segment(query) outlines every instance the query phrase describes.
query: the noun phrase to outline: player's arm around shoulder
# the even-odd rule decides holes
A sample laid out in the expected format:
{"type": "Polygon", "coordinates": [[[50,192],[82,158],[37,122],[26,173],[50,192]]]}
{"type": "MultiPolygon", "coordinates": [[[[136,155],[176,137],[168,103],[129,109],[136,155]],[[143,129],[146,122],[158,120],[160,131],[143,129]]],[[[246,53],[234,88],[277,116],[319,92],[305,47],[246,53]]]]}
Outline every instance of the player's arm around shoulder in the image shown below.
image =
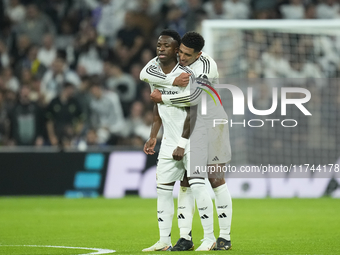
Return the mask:
{"type": "Polygon", "coordinates": [[[182,93],[170,95],[163,95],[159,92],[161,91],[156,90],[151,93],[151,100],[156,103],[163,103],[167,105],[170,105],[183,108],[184,107],[188,107],[192,105],[194,105],[198,103],[197,101],[190,99],[197,98],[195,93],[194,95],[194,90],[193,86],[196,75],[194,71],[188,67],[179,67],[183,72],[177,78],[182,80],[184,84],[185,82],[185,86],[181,86],[179,87],[184,87],[184,89],[182,93]]]}

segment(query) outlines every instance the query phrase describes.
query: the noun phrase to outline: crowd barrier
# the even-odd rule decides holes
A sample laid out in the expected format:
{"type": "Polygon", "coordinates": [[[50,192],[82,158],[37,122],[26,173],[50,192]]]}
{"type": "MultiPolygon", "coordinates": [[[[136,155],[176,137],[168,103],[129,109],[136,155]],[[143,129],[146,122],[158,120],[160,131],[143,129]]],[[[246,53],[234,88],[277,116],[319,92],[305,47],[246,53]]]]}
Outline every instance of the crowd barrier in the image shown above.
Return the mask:
{"type": "MultiPolygon", "coordinates": [[[[53,148],[36,149],[28,148],[3,148],[0,152],[0,196],[10,196],[61,195],[72,198],[87,197],[97,197],[102,195],[107,198],[121,198],[130,194],[138,195],[142,198],[153,198],[157,197],[156,186],[156,173],[157,155],[147,156],[140,150],[120,149],[114,148],[110,149],[81,151],[63,151],[53,148]]],[[[307,178],[297,178],[293,175],[287,175],[279,177],[272,175],[264,174],[253,177],[245,175],[241,177],[232,173],[226,173],[226,182],[233,198],[263,198],[267,197],[280,198],[290,198],[294,197],[313,198],[328,196],[336,198],[340,198],[340,181],[339,174],[335,175],[327,169],[327,174],[316,173],[307,178]]],[[[178,182],[174,190],[174,197],[178,195],[178,182]]],[[[213,197],[213,192],[208,183],[207,187],[213,197]]],[[[235,168],[240,169],[241,165],[235,168]]]]}

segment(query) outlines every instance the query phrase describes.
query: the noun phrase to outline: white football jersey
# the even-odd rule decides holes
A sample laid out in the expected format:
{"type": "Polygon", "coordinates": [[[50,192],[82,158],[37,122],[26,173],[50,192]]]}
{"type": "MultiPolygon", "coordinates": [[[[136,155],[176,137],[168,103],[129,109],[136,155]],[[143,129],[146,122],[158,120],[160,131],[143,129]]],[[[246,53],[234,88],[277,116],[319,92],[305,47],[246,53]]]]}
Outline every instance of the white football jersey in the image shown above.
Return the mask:
{"type": "MultiPolygon", "coordinates": [[[[222,133],[216,137],[211,135],[211,131],[215,132],[213,126],[214,119],[228,119],[228,116],[220,102],[218,97],[213,90],[217,92],[219,91],[214,88],[214,85],[219,83],[219,75],[216,62],[206,53],[202,52],[201,56],[193,63],[189,66],[198,77],[202,77],[210,81],[211,87],[200,84],[196,82],[188,84],[187,88],[192,87],[178,94],[162,93],[162,100],[164,105],[175,106],[180,108],[198,105],[198,118],[203,119],[205,124],[211,145],[209,145],[209,153],[216,154],[216,150],[214,150],[215,141],[223,139],[226,148],[220,151],[224,153],[223,157],[218,154],[223,164],[231,160],[231,151],[229,137],[229,130],[227,126],[225,129],[225,134],[222,133]],[[202,105],[201,100],[203,94],[206,99],[206,114],[202,114],[201,109],[202,105]]],[[[157,71],[153,66],[156,58],[148,63],[143,69],[140,76],[141,80],[153,83],[157,83],[160,87],[169,86],[173,88],[178,88],[172,85],[175,79],[180,74],[178,73],[164,74],[157,71]]],[[[208,161],[208,163],[217,163],[208,161]]]]}
{"type": "MultiPolygon", "coordinates": [[[[171,105],[167,105],[162,103],[158,103],[158,111],[161,118],[164,129],[162,141],[160,150],[159,154],[159,158],[172,158],[172,154],[178,144],[178,142],[182,135],[184,123],[187,116],[187,112],[184,107],[175,107],[171,105]]],[[[192,84],[195,78],[195,76],[193,72],[190,68],[181,66],[182,65],[177,64],[170,73],[166,75],[163,71],[158,62],[157,58],[155,58],[143,69],[145,73],[141,72],[140,78],[145,81],[149,82],[152,91],[157,88],[164,95],[176,95],[190,90],[190,86],[184,87],[173,86],[169,84],[164,85],[160,82],[152,82],[147,78],[151,76],[157,77],[163,80],[166,76],[171,77],[176,77],[184,72],[192,74],[189,84],[192,84]]],[[[197,119],[195,127],[195,132],[205,132],[204,127],[202,120],[197,119]]],[[[190,152],[190,143],[189,141],[185,149],[185,153],[190,152]]]]}
{"type": "MultiPolygon", "coordinates": [[[[162,95],[162,99],[164,104],[175,105],[173,106],[182,107],[199,104],[200,100],[199,96],[201,96],[203,92],[202,88],[209,92],[215,98],[213,99],[210,95],[206,95],[207,105],[207,113],[202,116],[208,126],[212,126],[213,120],[216,119],[229,119],[224,109],[219,100],[218,96],[209,88],[204,86],[200,86],[200,84],[196,84],[191,88],[190,92],[186,91],[184,93],[177,95],[162,95]],[[196,88],[195,86],[199,86],[201,88],[196,88]]],[[[219,75],[216,62],[207,54],[204,52],[202,52],[201,56],[194,62],[189,66],[194,72],[198,77],[202,77],[209,80],[212,86],[218,94],[218,90],[214,88],[214,84],[218,84],[219,80],[219,75]]],[[[201,114],[201,109],[198,109],[199,114],[201,114]]]]}

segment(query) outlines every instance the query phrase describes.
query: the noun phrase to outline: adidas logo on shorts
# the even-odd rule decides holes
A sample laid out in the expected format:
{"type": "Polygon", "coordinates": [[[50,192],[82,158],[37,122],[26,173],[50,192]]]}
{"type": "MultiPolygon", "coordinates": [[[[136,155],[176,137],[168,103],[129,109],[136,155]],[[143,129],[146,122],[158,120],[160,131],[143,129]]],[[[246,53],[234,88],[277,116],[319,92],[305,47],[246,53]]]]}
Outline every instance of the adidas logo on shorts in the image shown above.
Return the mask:
{"type": "Polygon", "coordinates": [[[212,161],[219,161],[219,158],[216,156],[215,156],[212,161]]]}
{"type": "Polygon", "coordinates": [[[193,172],[193,174],[200,174],[200,171],[199,170],[195,170],[197,171],[193,172]]]}

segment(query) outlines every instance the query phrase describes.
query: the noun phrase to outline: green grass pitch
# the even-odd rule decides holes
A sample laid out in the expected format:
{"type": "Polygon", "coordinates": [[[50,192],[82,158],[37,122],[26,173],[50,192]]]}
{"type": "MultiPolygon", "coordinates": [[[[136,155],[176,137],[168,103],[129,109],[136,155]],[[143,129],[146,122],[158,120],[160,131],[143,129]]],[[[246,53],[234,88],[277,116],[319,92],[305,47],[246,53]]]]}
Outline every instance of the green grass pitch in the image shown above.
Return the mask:
{"type": "MultiPolygon", "coordinates": [[[[150,246],[158,240],[158,232],[156,216],[156,199],[142,199],[132,196],[121,199],[68,199],[56,197],[27,198],[23,197],[15,198],[0,198],[0,255],[12,254],[19,255],[42,254],[89,254],[95,252],[90,250],[70,249],[18,246],[4,246],[8,245],[42,245],[97,248],[117,250],[115,254],[151,254],[140,252],[144,248],[150,246]]],[[[235,255],[240,254],[340,254],[340,201],[336,199],[324,198],[320,199],[233,199],[232,239],[232,251],[223,251],[199,252],[199,254],[218,254],[227,253],[235,255]]],[[[196,210],[193,226],[193,240],[196,248],[199,246],[203,233],[199,218],[196,210]]],[[[173,245],[180,235],[177,226],[177,219],[174,218],[172,236],[173,245]]],[[[215,217],[215,236],[218,236],[218,221],[215,217]]],[[[168,254],[168,252],[153,252],[153,254],[168,254]]],[[[179,254],[192,254],[196,252],[192,251],[179,254]]]]}

